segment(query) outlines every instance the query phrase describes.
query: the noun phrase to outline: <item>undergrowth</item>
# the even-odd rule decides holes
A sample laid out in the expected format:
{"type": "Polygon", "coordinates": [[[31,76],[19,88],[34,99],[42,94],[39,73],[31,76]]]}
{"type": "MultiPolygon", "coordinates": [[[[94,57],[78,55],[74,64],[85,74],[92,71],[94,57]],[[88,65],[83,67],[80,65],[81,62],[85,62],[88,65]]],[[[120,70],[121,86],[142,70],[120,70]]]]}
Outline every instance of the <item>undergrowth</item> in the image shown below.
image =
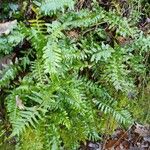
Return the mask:
{"type": "Polygon", "coordinates": [[[149,59],[150,39],[147,21],[141,29],[144,16],[146,20],[148,14],[146,1],[138,1],[131,0],[130,2],[108,1],[106,6],[104,1],[88,0],[89,1],[62,0],[45,0],[41,1],[37,0],[31,3],[27,2],[21,4],[4,2],[2,9],[4,13],[0,19],[5,20],[8,13],[11,20],[17,19],[17,26],[12,30],[10,34],[0,36],[0,61],[7,56],[13,55],[13,60],[11,56],[11,63],[4,63],[0,71],[1,112],[0,116],[2,121],[1,125],[1,137],[3,137],[3,142],[15,138],[16,145],[16,149],[27,150],[55,150],[66,149],[71,150],[78,149],[81,142],[100,140],[103,134],[110,134],[117,126],[129,127],[135,121],[140,121],[145,123],[149,123],[148,117],[149,117],[148,111],[150,83],[149,78],[149,59]],[[143,10],[143,3],[146,4],[143,10]]]}

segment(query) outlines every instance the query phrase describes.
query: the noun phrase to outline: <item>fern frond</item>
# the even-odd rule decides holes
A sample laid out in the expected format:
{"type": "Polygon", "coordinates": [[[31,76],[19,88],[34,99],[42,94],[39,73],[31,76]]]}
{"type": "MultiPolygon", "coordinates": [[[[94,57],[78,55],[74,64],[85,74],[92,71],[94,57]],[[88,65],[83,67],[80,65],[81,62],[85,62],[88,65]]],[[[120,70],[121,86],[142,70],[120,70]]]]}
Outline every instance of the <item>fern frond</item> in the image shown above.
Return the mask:
{"type": "Polygon", "coordinates": [[[86,78],[81,78],[81,80],[87,81],[86,84],[86,89],[89,89],[90,94],[91,92],[92,99],[92,103],[93,101],[96,106],[97,106],[99,110],[105,114],[108,114],[113,116],[116,121],[118,121],[118,123],[123,124],[130,124],[134,121],[131,118],[131,117],[130,113],[126,110],[125,111],[123,110],[118,110],[116,109],[118,104],[117,100],[116,100],[111,96],[109,94],[105,88],[101,88],[103,87],[96,85],[98,84],[95,84],[89,80],[88,79],[88,82],[86,78]]]}
{"type": "Polygon", "coordinates": [[[9,66],[2,70],[0,76],[1,76],[0,81],[0,88],[4,87],[9,86],[9,84],[16,76],[21,69],[20,70],[20,66],[17,66],[15,63],[13,66],[13,64],[9,66]]]}
{"type": "Polygon", "coordinates": [[[42,3],[40,5],[40,9],[42,13],[43,11],[45,15],[47,15],[51,13],[52,12],[56,12],[56,10],[60,10],[64,11],[64,8],[67,7],[70,9],[73,9],[74,7],[74,0],[46,0],[42,1],[42,3]]]}
{"type": "Polygon", "coordinates": [[[43,20],[41,20],[37,17],[36,19],[30,20],[29,20],[31,27],[35,29],[40,33],[45,33],[46,31],[45,21],[43,20]]]}
{"type": "Polygon", "coordinates": [[[17,46],[20,42],[20,45],[23,41],[25,37],[25,35],[19,31],[21,30],[19,24],[18,27],[17,26],[16,30],[12,31],[11,34],[8,35],[6,39],[6,37],[0,37],[0,54],[8,54],[13,51],[13,47],[17,46]]]}
{"type": "Polygon", "coordinates": [[[43,112],[43,110],[39,108],[34,107],[30,108],[25,108],[27,109],[19,112],[19,116],[16,117],[18,118],[14,118],[16,119],[11,121],[13,127],[13,131],[11,136],[18,135],[18,136],[24,131],[25,131],[26,126],[27,127],[30,127],[31,126],[35,128],[35,123],[37,124],[39,121],[39,119],[42,119],[41,112],[43,112]]]}
{"type": "Polygon", "coordinates": [[[31,67],[32,73],[29,75],[33,77],[33,79],[37,80],[35,81],[38,82],[43,83],[46,79],[45,80],[46,76],[44,73],[44,71],[43,62],[41,60],[37,60],[31,63],[31,67]]]}
{"type": "Polygon", "coordinates": [[[12,45],[10,46],[15,46],[19,44],[20,43],[22,43],[25,37],[25,35],[19,31],[21,30],[19,26],[18,25],[18,30],[11,32],[13,33],[9,35],[8,38],[8,44],[12,45]]]}
{"type": "Polygon", "coordinates": [[[6,38],[2,38],[1,36],[0,41],[0,52],[1,56],[3,54],[9,54],[12,50],[13,49],[9,43],[8,45],[8,42],[6,38]]]}
{"type": "Polygon", "coordinates": [[[135,40],[132,44],[132,46],[131,44],[132,48],[138,48],[136,49],[140,50],[141,54],[143,52],[148,52],[150,48],[150,36],[147,35],[146,37],[143,32],[140,32],[140,34],[138,34],[135,40]]]}
{"type": "Polygon", "coordinates": [[[117,52],[113,53],[113,57],[108,61],[108,65],[106,66],[106,70],[104,71],[104,75],[106,80],[112,82],[116,90],[126,91],[124,92],[126,92],[130,90],[132,91],[134,89],[134,85],[132,81],[133,81],[128,75],[130,71],[130,70],[126,69],[129,67],[126,65],[125,64],[128,59],[128,55],[127,57],[125,50],[124,49],[120,47],[116,47],[115,50],[117,52]]]}
{"type": "Polygon", "coordinates": [[[132,124],[133,122],[131,118],[131,116],[129,112],[125,110],[126,111],[119,111],[115,109],[115,103],[116,103],[118,102],[107,100],[109,101],[95,101],[95,102],[98,107],[98,109],[102,111],[103,113],[108,114],[113,116],[116,121],[118,121],[118,123],[123,124],[132,124]]]}
{"type": "Polygon", "coordinates": [[[91,58],[92,63],[94,60],[97,64],[98,61],[103,61],[101,60],[107,61],[107,59],[111,57],[112,53],[114,52],[113,47],[112,49],[109,45],[105,45],[103,42],[100,48],[100,46],[96,45],[98,47],[93,48],[95,47],[92,48],[93,54],[91,58]]]}
{"type": "Polygon", "coordinates": [[[95,13],[97,12],[92,12],[92,13],[86,10],[82,10],[78,12],[74,12],[71,14],[70,12],[67,16],[66,14],[63,16],[65,20],[64,26],[68,27],[72,26],[70,27],[88,27],[92,25],[97,25],[95,24],[103,23],[102,18],[103,20],[104,15],[103,14],[103,10],[101,9],[100,8],[99,12],[95,13]],[[73,21],[72,19],[73,17],[73,21]]]}
{"type": "Polygon", "coordinates": [[[45,61],[44,63],[45,73],[49,73],[52,74],[58,72],[58,68],[62,67],[61,66],[60,63],[62,58],[61,57],[61,50],[58,46],[58,44],[54,41],[50,41],[50,38],[47,44],[44,48],[43,51],[44,51],[43,58],[45,61]]]}

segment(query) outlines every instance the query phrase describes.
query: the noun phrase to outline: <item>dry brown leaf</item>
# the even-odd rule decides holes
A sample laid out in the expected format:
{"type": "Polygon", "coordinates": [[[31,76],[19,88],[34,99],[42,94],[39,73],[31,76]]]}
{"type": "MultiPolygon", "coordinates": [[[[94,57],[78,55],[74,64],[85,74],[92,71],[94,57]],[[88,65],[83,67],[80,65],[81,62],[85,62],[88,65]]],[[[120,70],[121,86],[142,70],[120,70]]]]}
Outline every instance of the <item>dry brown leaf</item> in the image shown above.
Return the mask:
{"type": "Polygon", "coordinates": [[[73,38],[77,39],[79,37],[79,33],[77,31],[73,30],[71,32],[70,30],[67,34],[69,38],[73,38]]]}
{"type": "Polygon", "coordinates": [[[17,25],[17,20],[13,20],[15,21],[4,22],[6,23],[0,23],[0,37],[3,33],[4,34],[8,35],[13,28],[17,25]]]}
{"type": "Polygon", "coordinates": [[[150,127],[148,126],[144,126],[136,123],[135,127],[137,128],[134,130],[134,132],[139,134],[139,135],[143,137],[150,136],[150,127]]]}
{"type": "Polygon", "coordinates": [[[116,42],[120,45],[124,46],[125,45],[131,43],[132,40],[129,38],[127,38],[120,36],[116,38],[116,42]]]}
{"type": "Polygon", "coordinates": [[[116,147],[120,145],[120,141],[116,140],[109,139],[111,140],[108,140],[104,146],[104,149],[109,150],[109,149],[113,149],[115,144],[115,148],[116,147]]]}
{"type": "Polygon", "coordinates": [[[25,107],[22,101],[19,97],[20,96],[16,95],[16,103],[17,107],[21,110],[25,109],[25,107]]]}
{"type": "Polygon", "coordinates": [[[85,1],[86,0],[79,0],[78,3],[78,8],[81,9],[82,8],[85,1]]]}
{"type": "Polygon", "coordinates": [[[6,64],[8,67],[12,62],[12,61],[16,55],[17,54],[13,53],[8,55],[7,55],[2,58],[0,58],[0,70],[2,70],[6,64]]]}

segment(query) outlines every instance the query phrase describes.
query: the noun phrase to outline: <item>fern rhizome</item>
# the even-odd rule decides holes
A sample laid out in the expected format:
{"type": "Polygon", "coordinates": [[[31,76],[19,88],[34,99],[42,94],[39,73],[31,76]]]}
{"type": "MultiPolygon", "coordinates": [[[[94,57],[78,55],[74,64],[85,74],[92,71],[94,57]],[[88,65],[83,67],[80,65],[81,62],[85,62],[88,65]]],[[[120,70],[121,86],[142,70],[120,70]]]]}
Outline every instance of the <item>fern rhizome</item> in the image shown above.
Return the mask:
{"type": "MultiPolygon", "coordinates": [[[[1,127],[7,124],[7,128],[11,134],[7,138],[16,138],[17,143],[15,149],[30,150],[58,150],[62,149],[73,150],[77,150],[81,142],[88,140],[100,140],[102,134],[109,134],[118,126],[128,127],[132,124],[134,120],[138,120],[141,109],[136,103],[142,99],[144,102],[143,90],[148,87],[149,78],[148,77],[150,67],[148,63],[149,58],[150,38],[147,33],[149,32],[136,27],[140,21],[140,17],[142,13],[137,5],[138,2],[133,0],[129,4],[130,13],[120,11],[125,9],[123,4],[117,5],[112,2],[109,11],[106,5],[95,0],[77,0],[79,1],[71,0],[35,0],[28,6],[22,4],[29,12],[30,17],[23,16],[28,19],[23,22],[17,19],[17,26],[10,29],[10,33],[0,35],[0,99],[1,105],[0,118],[2,113],[5,114],[0,125],[1,133],[3,137],[7,131],[5,131],[6,127],[1,127]]],[[[143,120],[149,117],[143,114],[143,120]]]]}

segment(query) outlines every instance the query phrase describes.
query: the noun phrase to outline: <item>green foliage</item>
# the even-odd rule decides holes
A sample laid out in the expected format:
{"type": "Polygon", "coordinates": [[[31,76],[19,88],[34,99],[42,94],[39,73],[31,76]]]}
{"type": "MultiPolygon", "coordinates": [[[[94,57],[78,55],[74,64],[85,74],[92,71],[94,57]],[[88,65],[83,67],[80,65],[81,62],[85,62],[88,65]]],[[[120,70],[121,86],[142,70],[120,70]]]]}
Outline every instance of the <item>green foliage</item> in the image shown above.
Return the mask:
{"type": "Polygon", "coordinates": [[[51,11],[56,12],[56,10],[60,10],[60,8],[63,12],[64,11],[64,7],[69,7],[69,9],[73,9],[74,8],[74,4],[75,4],[73,0],[54,0],[56,1],[52,0],[45,0],[41,2],[36,1],[35,4],[37,4],[39,7],[41,12],[42,12],[46,15],[50,14],[51,11]]]}
{"type": "Polygon", "coordinates": [[[109,123],[112,128],[110,132],[119,125],[127,127],[132,124],[134,120],[139,119],[132,108],[135,102],[136,95],[141,95],[141,91],[140,83],[143,88],[148,81],[147,74],[149,70],[148,60],[149,58],[150,40],[149,36],[135,26],[140,16],[136,8],[130,15],[132,17],[134,11],[139,15],[133,21],[121,15],[116,9],[107,12],[103,7],[99,6],[98,2],[92,0],[91,8],[84,8],[79,10],[74,6],[78,1],[68,0],[55,1],[53,0],[45,0],[43,1],[36,1],[30,6],[32,13],[32,18],[28,21],[29,25],[22,22],[18,22],[18,26],[8,35],[4,35],[0,37],[0,56],[15,53],[16,55],[11,64],[7,64],[1,71],[0,76],[0,88],[5,95],[4,101],[7,112],[7,116],[12,128],[11,137],[17,136],[19,143],[16,148],[26,150],[31,149],[42,150],[46,149],[55,150],[66,149],[71,150],[78,149],[80,142],[84,142],[87,140],[100,140],[100,134],[105,134],[109,123]],[[126,41],[121,44],[120,38],[126,41]],[[16,53],[16,46],[20,48],[16,53]],[[15,97],[19,96],[19,100],[15,97]]]}

